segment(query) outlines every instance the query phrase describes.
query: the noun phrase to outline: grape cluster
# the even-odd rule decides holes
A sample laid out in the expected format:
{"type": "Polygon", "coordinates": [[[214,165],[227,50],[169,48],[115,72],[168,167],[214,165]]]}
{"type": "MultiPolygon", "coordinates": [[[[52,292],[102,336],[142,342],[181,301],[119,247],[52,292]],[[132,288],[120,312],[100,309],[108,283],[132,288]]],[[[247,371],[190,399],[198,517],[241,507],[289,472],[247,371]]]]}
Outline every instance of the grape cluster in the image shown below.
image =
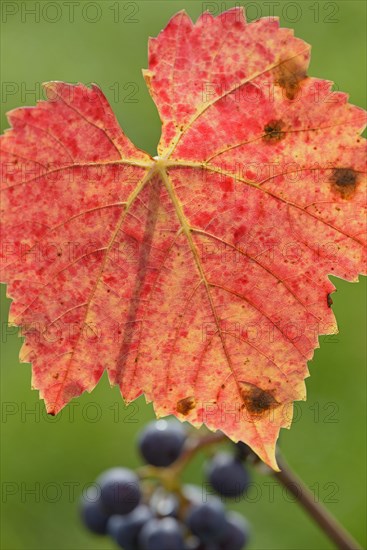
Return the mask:
{"type": "Polygon", "coordinates": [[[112,468],[101,474],[96,480],[97,496],[93,499],[83,496],[80,507],[82,521],[91,532],[101,535],[109,535],[119,547],[128,550],[241,550],[246,547],[249,536],[248,522],[239,514],[227,511],[220,497],[235,498],[244,494],[250,482],[249,475],[242,462],[247,452],[246,446],[237,443],[234,452],[217,452],[205,465],[205,475],[208,483],[218,495],[208,494],[198,486],[181,483],[174,469],[187,446],[190,442],[187,430],[181,423],[171,420],[158,420],[147,425],[139,435],[138,446],[141,455],[147,466],[142,468],[138,475],[131,470],[121,467],[112,468]],[[149,477],[156,477],[155,483],[149,477]]]}

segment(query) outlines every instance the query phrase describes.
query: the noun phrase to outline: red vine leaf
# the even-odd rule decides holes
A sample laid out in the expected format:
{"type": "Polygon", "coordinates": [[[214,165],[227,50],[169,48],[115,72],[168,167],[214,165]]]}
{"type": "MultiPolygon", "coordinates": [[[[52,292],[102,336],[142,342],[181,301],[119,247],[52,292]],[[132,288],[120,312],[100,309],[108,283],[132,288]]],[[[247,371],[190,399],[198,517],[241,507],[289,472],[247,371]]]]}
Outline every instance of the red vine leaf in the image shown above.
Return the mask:
{"type": "Polygon", "coordinates": [[[93,389],[106,368],[111,384],[118,384],[127,402],[144,393],[159,415],[175,414],[197,426],[203,423],[251,446],[263,460],[276,469],[275,444],[280,428],[290,426],[293,400],[305,399],[304,379],[320,334],[337,332],[331,305],[329,273],[353,282],[364,269],[365,146],[359,135],[366,121],[364,111],[347,103],[347,95],[331,92],[331,83],[307,76],[309,46],[268,17],[247,25],[241,8],[233,9],[215,18],[205,13],[194,25],[185,12],[179,12],[149,45],[149,69],[143,73],[162,120],[162,135],[155,159],[134,147],[122,133],[101,90],[53,82],[46,85],[48,100],[39,102],[36,108],[20,108],[8,114],[12,127],[2,138],[2,208],[3,224],[2,277],[13,300],[10,321],[22,326],[25,337],[20,360],[33,362],[33,387],[38,388],[49,412],[55,415],[71,398],[93,389]]]}

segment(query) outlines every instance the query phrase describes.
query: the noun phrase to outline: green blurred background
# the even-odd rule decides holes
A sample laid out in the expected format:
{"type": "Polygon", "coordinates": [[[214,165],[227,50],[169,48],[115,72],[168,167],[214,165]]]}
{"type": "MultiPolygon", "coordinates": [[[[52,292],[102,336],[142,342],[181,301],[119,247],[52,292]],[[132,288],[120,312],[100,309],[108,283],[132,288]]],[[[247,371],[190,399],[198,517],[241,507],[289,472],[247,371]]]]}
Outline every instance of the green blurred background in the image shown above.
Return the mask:
{"type": "MultiPolygon", "coordinates": [[[[92,395],[84,395],[67,407],[59,417],[48,419],[36,392],[30,389],[31,366],[17,363],[21,340],[6,325],[9,303],[2,285],[1,329],[2,453],[2,548],[6,550],[51,550],[112,549],[112,542],[88,535],[79,524],[76,513],[76,501],[82,489],[104,469],[117,464],[136,467],[139,461],[134,444],[136,434],[143,424],[153,417],[152,409],[142,398],[126,409],[116,388],[110,389],[105,376],[92,395]]],[[[206,3],[212,10],[222,11],[234,3],[182,1],[100,2],[2,2],[2,79],[1,118],[2,132],[7,126],[5,112],[15,107],[34,104],[41,95],[40,83],[50,80],[99,84],[109,100],[123,129],[135,144],[154,155],[160,131],[159,118],[141,77],[141,68],[147,67],[147,37],[156,35],[174,13],[184,7],[195,20],[206,3]]],[[[366,290],[365,279],[354,285],[334,279],[338,292],[332,296],[341,334],[320,339],[321,346],[310,365],[311,377],[307,382],[308,402],[296,404],[296,422],[290,431],[281,431],[280,446],[289,463],[347,529],[365,546],[365,459],[366,389],[365,378],[366,290]]],[[[268,14],[269,7],[280,17],[282,25],[295,28],[295,34],[314,46],[310,74],[335,81],[337,89],[349,92],[352,103],[362,106],[365,98],[366,62],[365,26],[366,2],[349,0],[344,2],[243,2],[249,19],[268,14]]],[[[250,549],[328,549],[334,547],[270,477],[253,474],[257,484],[247,501],[232,505],[248,517],[254,529],[250,549]]],[[[187,480],[201,483],[200,457],[187,472],[187,480]]]]}

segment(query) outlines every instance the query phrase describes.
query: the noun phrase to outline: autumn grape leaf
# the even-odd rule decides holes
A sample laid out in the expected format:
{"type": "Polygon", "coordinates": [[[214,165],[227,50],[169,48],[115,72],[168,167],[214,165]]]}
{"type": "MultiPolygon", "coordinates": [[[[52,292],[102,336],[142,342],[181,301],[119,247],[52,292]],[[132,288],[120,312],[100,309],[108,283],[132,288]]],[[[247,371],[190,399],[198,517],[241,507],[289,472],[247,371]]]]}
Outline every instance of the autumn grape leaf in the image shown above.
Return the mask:
{"type": "Polygon", "coordinates": [[[328,278],[329,273],[352,282],[365,270],[364,179],[365,146],[360,135],[366,120],[364,111],[347,103],[347,94],[332,92],[332,83],[307,76],[310,47],[271,17],[246,24],[242,8],[233,9],[215,18],[206,13],[194,24],[184,11],[175,15],[158,37],[149,41],[149,68],[143,74],[162,121],[162,134],[155,159],[135,147],[122,132],[100,88],[54,82],[46,84],[47,99],[33,108],[20,108],[9,113],[10,128],[2,138],[2,281],[8,283],[8,294],[12,299],[10,322],[20,325],[25,339],[20,356],[22,361],[33,362],[33,386],[39,390],[49,413],[55,414],[73,398],[94,388],[105,369],[128,403],[144,393],[158,416],[173,414],[194,424],[221,430],[234,440],[246,441],[266,463],[276,469],[275,444],[280,428],[291,425],[293,401],[305,399],[306,366],[318,344],[318,335],[335,333],[337,329],[331,306],[334,287],[328,278]]]}

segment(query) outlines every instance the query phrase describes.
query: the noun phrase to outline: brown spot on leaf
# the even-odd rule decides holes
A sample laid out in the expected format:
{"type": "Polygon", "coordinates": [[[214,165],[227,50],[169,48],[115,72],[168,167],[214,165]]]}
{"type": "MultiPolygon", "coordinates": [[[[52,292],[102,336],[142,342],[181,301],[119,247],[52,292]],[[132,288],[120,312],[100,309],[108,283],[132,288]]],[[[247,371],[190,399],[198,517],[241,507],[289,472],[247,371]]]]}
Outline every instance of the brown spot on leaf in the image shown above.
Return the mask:
{"type": "Polygon", "coordinates": [[[332,173],[331,180],[333,190],[337,193],[344,199],[349,199],[353,196],[357,186],[357,173],[351,168],[335,168],[332,173]]]}
{"type": "Polygon", "coordinates": [[[248,412],[254,416],[261,416],[268,411],[279,406],[280,404],[274,397],[272,391],[266,391],[262,389],[255,385],[248,383],[242,383],[241,395],[244,403],[248,412]]]}
{"type": "Polygon", "coordinates": [[[284,127],[284,122],[281,120],[272,120],[267,123],[264,128],[264,133],[263,140],[270,143],[279,141],[285,138],[286,134],[282,130],[284,127]]]}
{"type": "Polygon", "coordinates": [[[196,405],[196,401],[194,397],[193,396],[189,396],[185,398],[178,401],[176,407],[177,412],[184,415],[185,417],[196,405]]]}
{"type": "Polygon", "coordinates": [[[327,295],[327,304],[330,309],[331,307],[332,303],[333,305],[333,299],[332,301],[331,295],[329,292],[327,295]]]}
{"type": "Polygon", "coordinates": [[[281,63],[274,70],[274,83],[284,89],[286,96],[289,100],[295,99],[301,87],[301,82],[307,78],[306,69],[301,65],[299,60],[295,59],[291,59],[281,63]]]}

